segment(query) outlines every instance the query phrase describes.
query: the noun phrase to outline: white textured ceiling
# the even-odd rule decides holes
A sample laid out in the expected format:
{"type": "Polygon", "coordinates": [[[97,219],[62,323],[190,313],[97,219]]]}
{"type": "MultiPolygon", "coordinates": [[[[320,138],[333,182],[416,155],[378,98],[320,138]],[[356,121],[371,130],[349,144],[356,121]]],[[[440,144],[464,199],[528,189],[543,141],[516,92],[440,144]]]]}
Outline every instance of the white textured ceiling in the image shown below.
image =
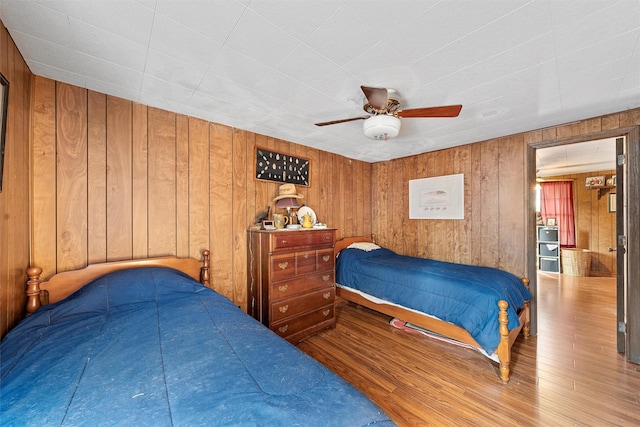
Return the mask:
{"type": "Polygon", "coordinates": [[[615,138],[598,140],[552,147],[536,150],[536,161],[537,177],[545,177],[611,170],[616,169],[616,147],[615,138]]]}
{"type": "Polygon", "coordinates": [[[314,1],[292,0],[0,0],[0,16],[33,73],[122,98],[371,162],[401,157],[640,107],[640,0],[578,0],[574,1],[470,0],[332,0],[314,1]],[[362,120],[317,128],[313,123],[363,115],[361,85],[395,88],[403,97],[405,108],[463,104],[459,118],[403,118],[399,138],[387,141],[372,141],[362,134],[362,120]]]}

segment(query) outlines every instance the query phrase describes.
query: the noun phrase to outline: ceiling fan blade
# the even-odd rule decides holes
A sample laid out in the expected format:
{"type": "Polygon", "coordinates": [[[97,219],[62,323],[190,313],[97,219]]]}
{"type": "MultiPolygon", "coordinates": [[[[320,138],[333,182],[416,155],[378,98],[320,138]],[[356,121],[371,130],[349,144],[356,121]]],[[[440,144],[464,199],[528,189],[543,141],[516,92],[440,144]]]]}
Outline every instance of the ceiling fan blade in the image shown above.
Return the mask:
{"type": "Polygon", "coordinates": [[[314,124],[317,126],[323,126],[330,125],[347,122],[358,120],[364,120],[370,117],[371,116],[363,116],[359,117],[356,117],[345,119],[331,121],[318,123],[314,124]]]}
{"type": "Polygon", "coordinates": [[[456,117],[459,115],[463,105],[452,105],[448,106],[431,107],[401,110],[397,112],[397,115],[402,118],[413,118],[446,117],[456,117]]]}
{"type": "Polygon", "coordinates": [[[371,87],[361,86],[361,88],[365,95],[370,105],[374,108],[378,110],[386,110],[388,107],[388,92],[386,88],[375,88],[371,87]]]}

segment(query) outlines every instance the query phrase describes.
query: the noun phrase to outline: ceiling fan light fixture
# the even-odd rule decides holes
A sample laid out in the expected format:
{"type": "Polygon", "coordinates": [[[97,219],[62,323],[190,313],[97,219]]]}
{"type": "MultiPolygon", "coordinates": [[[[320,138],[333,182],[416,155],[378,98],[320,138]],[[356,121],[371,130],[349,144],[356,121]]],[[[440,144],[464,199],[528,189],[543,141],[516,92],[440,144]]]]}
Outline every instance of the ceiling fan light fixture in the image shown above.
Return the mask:
{"type": "Polygon", "coordinates": [[[363,129],[365,136],[371,139],[378,140],[385,140],[396,137],[399,133],[401,123],[400,119],[394,116],[382,114],[383,115],[375,115],[368,118],[363,122],[363,129]]]}

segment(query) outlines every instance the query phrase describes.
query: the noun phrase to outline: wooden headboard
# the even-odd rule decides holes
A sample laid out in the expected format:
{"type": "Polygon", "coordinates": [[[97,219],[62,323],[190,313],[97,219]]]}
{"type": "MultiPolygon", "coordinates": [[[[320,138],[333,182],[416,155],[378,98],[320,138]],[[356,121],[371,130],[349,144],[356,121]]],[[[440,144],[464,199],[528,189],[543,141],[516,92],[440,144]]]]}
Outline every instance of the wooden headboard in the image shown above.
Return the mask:
{"type": "Polygon", "coordinates": [[[376,235],[372,233],[370,237],[363,236],[359,236],[345,237],[339,240],[337,240],[334,246],[334,257],[337,256],[340,251],[347,247],[351,244],[357,242],[371,242],[376,243],[376,238],[375,240],[376,235]]]}
{"type": "Polygon", "coordinates": [[[27,274],[29,279],[27,283],[27,304],[26,308],[27,316],[33,313],[43,304],[55,303],[67,297],[94,279],[111,272],[125,269],[156,266],[173,268],[187,274],[204,285],[209,287],[209,251],[205,249],[202,253],[202,261],[192,258],[180,258],[173,256],[139,259],[91,264],[82,269],[64,272],[56,274],[46,281],[40,279],[43,270],[39,267],[28,267],[27,274]]]}

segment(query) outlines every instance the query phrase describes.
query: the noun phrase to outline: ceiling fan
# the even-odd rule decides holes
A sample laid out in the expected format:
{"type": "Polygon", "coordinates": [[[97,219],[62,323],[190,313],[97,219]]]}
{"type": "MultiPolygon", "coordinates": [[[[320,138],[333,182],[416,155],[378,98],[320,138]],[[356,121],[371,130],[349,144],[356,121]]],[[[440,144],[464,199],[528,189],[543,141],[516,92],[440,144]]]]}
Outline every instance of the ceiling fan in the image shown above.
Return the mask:
{"type": "Polygon", "coordinates": [[[364,120],[363,126],[364,134],[371,139],[384,140],[397,136],[400,129],[400,118],[434,118],[457,117],[462,109],[462,105],[455,105],[409,109],[405,110],[400,109],[401,96],[395,89],[379,88],[360,86],[365,96],[363,108],[369,115],[318,123],[314,124],[317,126],[323,126],[359,120],[364,120]]]}

